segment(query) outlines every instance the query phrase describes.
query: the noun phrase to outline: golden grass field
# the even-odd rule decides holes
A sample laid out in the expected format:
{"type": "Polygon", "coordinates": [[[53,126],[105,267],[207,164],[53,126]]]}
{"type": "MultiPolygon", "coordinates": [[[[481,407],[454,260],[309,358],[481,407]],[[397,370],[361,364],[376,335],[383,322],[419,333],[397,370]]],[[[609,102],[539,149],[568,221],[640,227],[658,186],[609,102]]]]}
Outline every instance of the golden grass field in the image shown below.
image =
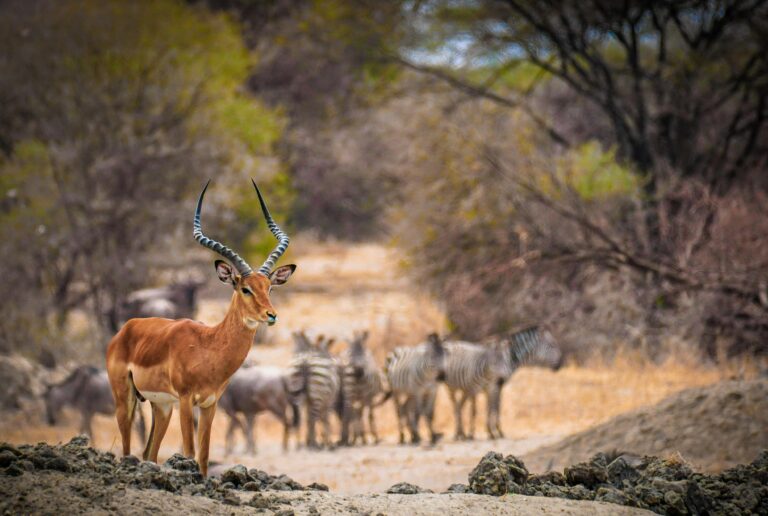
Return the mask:
{"type": "MultiPolygon", "coordinates": [[[[259,453],[256,457],[224,456],[225,415],[218,414],[214,423],[211,459],[229,464],[238,462],[275,472],[286,473],[304,483],[321,481],[342,492],[362,492],[380,490],[400,480],[412,480],[435,489],[445,488],[452,482],[466,481],[466,474],[485,452],[491,449],[522,454],[637,407],[653,404],[682,389],[710,384],[734,374],[733,368],[705,366],[683,357],[669,357],[665,363],[653,364],[629,351],[609,365],[596,361],[586,366],[567,365],[557,372],[535,368],[521,368],[503,390],[502,425],[507,438],[493,443],[485,441],[483,399],[479,406],[477,441],[469,443],[452,443],[453,419],[446,393],[440,392],[436,414],[437,427],[446,434],[444,442],[432,449],[396,445],[396,422],[391,404],[385,404],[377,410],[378,427],[385,440],[382,445],[334,452],[295,451],[293,442],[289,454],[283,454],[279,446],[281,427],[269,415],[260,416],[258,426],[259,453]]],[[[280,315],[280,323],[268,331],[267,343],[254,348],[250,358],[264,364],[286,365],[292,353],[291,332],[300,329],[316,334],[335,336],[340,342],[336,349],[340,351],[354,330],[370,329],[370,343],[380,363],[389,348],[419,343],[429,331],[444,330],[445,321],[439,305],[411,285],[396,271],[397,255],[383,246],[371,244],[358,245],[320,244],[297,238],[290,261],[300,264],[296,274],[280,292],[275,288],[274,303],[280,315]]],[[[0,424],[0,439],[13,442],[66,441],[76,433],[78,417],[70,412],[65,425],[48,428],[35,417],[16,416],[0,424]]],[[[198,318],[208,323],[216,323],[227,308],[228,288],[212,280],[204,293],[198,318]]],[[[95,421],[95,446],[118,453],[120,448],[117,428],[112,418],[98,416],[95,421]]],[[[180,433],[175,415],[161,449],[161,459],[181,449],[180,433]]],[[[141,451],[141,444],[135,439],[134,453],[141,451]]],[[[240,435],[236,451],[244,448],[240,435]]]]}

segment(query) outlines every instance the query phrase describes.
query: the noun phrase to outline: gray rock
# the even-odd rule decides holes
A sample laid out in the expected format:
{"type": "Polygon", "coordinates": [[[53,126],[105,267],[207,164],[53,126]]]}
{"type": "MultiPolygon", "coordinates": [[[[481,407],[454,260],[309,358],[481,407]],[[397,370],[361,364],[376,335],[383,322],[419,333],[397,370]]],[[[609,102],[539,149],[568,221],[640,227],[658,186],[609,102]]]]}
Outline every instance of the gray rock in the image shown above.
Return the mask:
{"type": "Polygon", "coordinates": [[[608,478],[607,472],[605,467],[598,463],[589,462],[576,464],[565,468],[564,473],[565,478],[568,484],[572,486],[580,484],[588,488],[592,488],[600,484],[607,482],[608,478]]]}
{"type": "Polygon", "coordinates": [[[0,467],[6,467],[17,461],[18,459],[17,455],[13,453],[9,450],[2,450],[0,453],[0,467]]]}
{"type": "Polygon", "coordinates": [[[456,493],[460,494],[467,493],[472,493],[468,485],[459,483],[455,483],[450,485],[444,493],[456,493]]]}
{"type": "Polygon", "coordinates": [[[241,487],[253,479],[249,475],[246,467],[242,465],[236,465],[222,473],[221,480],[224,483],[230,482],[235,487],[241,487]]]}
{"type": "Polygon", "coordinates": [[[432,493],[431,490],[424,489],[416,485],[405,482],[400,482],[390,487],[386,492],[389,494],[401,494],[410,495],[422,493],[432,493]]]}
{"type": "Polygon", "coordinates": [[[163,465],[172,469],[180,471],[195,472],[199,472],[199,466],[195,460],[186,457],[178,453],[174,453],[163,465]]]}

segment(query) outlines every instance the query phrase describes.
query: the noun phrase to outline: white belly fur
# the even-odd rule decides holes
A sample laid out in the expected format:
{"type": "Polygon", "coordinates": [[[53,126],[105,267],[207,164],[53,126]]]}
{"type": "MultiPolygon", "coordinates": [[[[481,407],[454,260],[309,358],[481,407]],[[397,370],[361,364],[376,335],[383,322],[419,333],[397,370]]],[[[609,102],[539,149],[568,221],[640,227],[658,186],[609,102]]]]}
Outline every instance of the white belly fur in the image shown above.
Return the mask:
{"type": "Polygon", "coordinates": [[[178,398],[173,395],[169,393],[163,392],[141,391],[140,390],[140,394],[148,401],[153,403],[162,404],[175,404],[179,402],[178,398]]]}

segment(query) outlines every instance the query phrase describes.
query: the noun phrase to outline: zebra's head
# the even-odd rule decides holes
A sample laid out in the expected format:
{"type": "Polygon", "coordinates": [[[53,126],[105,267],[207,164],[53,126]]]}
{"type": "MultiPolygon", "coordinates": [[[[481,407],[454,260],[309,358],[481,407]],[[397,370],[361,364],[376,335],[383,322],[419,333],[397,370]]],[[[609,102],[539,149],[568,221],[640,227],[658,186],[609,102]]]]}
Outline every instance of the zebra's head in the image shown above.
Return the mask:
{"type": "Polygon", "coordinates": [[[512,366],[525,365],[547,367],[553,370],[557,370],[563,365],[564,359],[562,351],[558,346],[552,334],[547,330],[543,330],[537,327],[531,327],[511,335],[508,340],[512,366]]]}
{"type": "Polygon", "coordinates": [[[354,376],[358,378],[362,377],[365,373],[366,366],[368,362],[368,351],[365,345],[369,335],[368,330],[361,332],[355,332],[354,336],[349,348],[348,355],[348,367],[350,367],[354,376]]]}
{"type": "Polygon", "coordinates": [[[309,340],[304,331],[296,331],[291,334],[294,341],[294,354],[297,354],[307,352],[311,350],[311,344],[309,340]]]}
{"type": "Polygon", "coordinates": [[[434,378],[436,381],[441,382],[445,380],[445,372],[446,350],[441,339],[437,333],[432,333],[427,336],[428,344],[427,342],[426,359],[430,370],[434,372],[434,378]]]}

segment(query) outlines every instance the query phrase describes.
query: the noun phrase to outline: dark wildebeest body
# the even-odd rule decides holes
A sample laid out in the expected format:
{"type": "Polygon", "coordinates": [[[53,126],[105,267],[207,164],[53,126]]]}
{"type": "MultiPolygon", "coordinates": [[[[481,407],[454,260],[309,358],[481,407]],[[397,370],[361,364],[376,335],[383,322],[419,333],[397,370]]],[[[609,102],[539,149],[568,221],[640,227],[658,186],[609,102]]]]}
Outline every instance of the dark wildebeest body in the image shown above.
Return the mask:
{"type": "MultiPolygon", "coordinates": [[[[115,414],[115,407],[112,392],[106,371],[91,366],[85,365],[77,368],[62,382],[48,387],[44,397],[46,408],[47,422],[54,426],[57,422],[57,415],[64,406],[69,406],[79,411],[81,415],[81,421],[80,432],[93,437],[91,422],[94,414],[101,414],[111,416],[115,414]]],[[[141,440],[144,441],[146,437],[145,420],[137,403],[136,409],[138,417],[136,424],[141,440]]]]}
{"type": "Polygon", "coordinates": [[[255,417],[261,412],[271,412],[283,425],[283,449],[287,451],[290,428],[298,429],[300,409],[289,393],[287,384],[289,371],[278,367],[257,365],[238,370],[232,377],[227,388],[219,400],[219,407],[224,410],[230,419],[226,440],[226,449],[228,454],[232,452],[235,428],[240,427],[246,437],[247,453],[256,453],[256,448],[254,436],[255,428],[255,417]],[[238,414],[244,414],[245,425],[240,419],[238,414]],[[288,413],[289,406],[292,412],[290,419],[288,413]]]}
{"type": "Polygon", "coordinates": [[[204,285],[204,281],[189,279],[190,280],[179,281],[163,287],[143,289],[131,292],[113,311],[107,314],[109,325],[114,332],[118,331],[121,324],[130,319],[135,318],[160,317],[169,319],[194,318],[197,307],[197,291],[204,285]]]}

